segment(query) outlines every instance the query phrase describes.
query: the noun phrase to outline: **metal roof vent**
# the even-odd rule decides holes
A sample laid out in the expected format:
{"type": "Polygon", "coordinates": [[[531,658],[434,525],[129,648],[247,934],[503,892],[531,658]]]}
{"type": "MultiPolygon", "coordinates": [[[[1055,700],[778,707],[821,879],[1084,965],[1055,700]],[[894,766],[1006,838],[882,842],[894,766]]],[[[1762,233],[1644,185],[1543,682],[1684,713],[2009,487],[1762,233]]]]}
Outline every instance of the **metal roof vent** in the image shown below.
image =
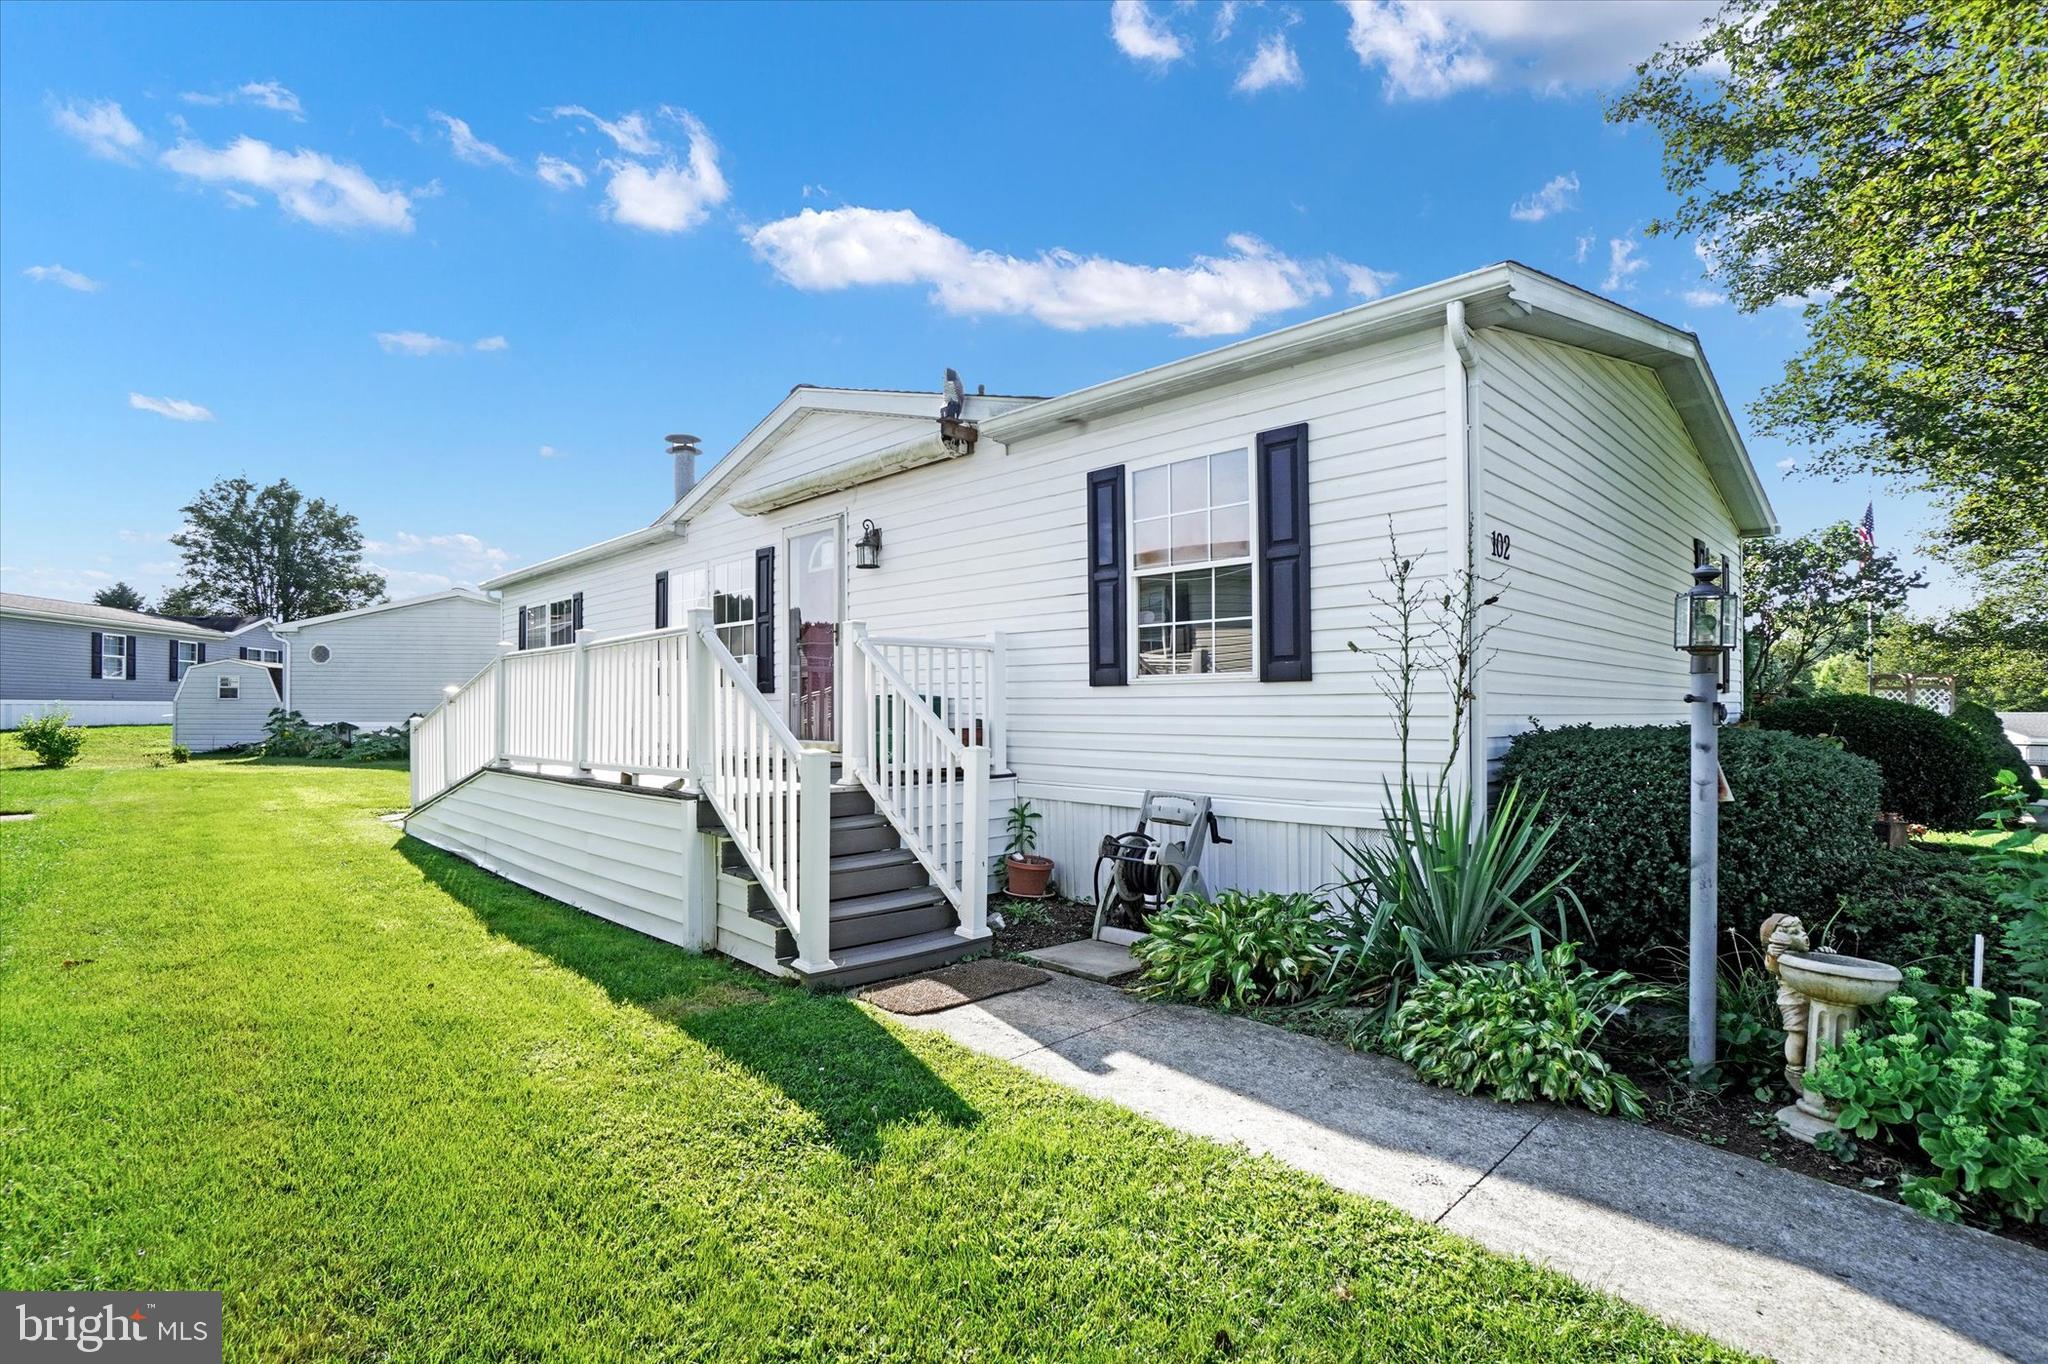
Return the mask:
{"type": "Polygon", "coordinates": [[[671,434],[666,437],[668,444],[668,453],[672,456],[674,465],[674,501],[679,502],[690,493],[696,481],[695,459],[700,452],[698,436],[688,434],[671,434]]]}

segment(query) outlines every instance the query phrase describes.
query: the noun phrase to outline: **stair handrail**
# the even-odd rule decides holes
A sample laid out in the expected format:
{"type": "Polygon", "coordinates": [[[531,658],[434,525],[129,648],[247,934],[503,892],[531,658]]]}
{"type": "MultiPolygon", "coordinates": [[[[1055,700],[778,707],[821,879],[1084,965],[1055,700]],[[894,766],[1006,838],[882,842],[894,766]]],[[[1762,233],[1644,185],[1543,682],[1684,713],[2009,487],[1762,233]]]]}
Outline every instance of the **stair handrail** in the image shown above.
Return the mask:
{"type": "MultiPolygon", "coordinates": [[[[924,694],[883,654],[863,623],[851,622],[846,627],[851,663],[845,718],[845,759],[847,768],[872,796],[876,806],[958,913],[962,937],[986,937],[989,747],[963,743],[946,721],[932,711],[924,694]],[[891,746],[886,754],[878,741],[886,735],[891,746]]],[[[890,637],[890,644],[930,643],[890,637]]]]}
{"type": "Polygon", "coordinates": [[[689,756],[699,794],[707,800],[797,944],[796,969],[810,974],[832,969],[829,939],[831,754],[803,746],[718,637],[709,610],[689,611],[692,639],[689,693],[691,720],[689,756]]]}
{"type": "Polygon", "coordinates": [[[501,653],[461,684],[444,689],[444,699],[423,715],[411,717],[409,728],[409,776],[411,804],[414,808],[502,758],[503,749],[503,705],[502,672],[505,654],[501,653]],[[489,721],[468,726],[477,733],[463,733],[458,719],[464,711],[475,709],[481,683],[489,685],[489,721]]]}

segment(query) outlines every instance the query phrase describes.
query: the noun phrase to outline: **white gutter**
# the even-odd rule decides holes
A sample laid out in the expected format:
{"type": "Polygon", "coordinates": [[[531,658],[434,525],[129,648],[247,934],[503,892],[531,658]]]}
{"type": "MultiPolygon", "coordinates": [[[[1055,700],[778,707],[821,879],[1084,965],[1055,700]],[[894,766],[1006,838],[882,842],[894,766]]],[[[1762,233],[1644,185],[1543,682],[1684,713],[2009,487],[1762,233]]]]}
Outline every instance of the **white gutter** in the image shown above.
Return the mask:
{"type": "Polygon", "coordinates": [[[531,578],[607,557],[618,552],[660,542],[684,539],[684,526],[679,523],[663,523],[644,528],[547,559],[482,582],[479,586],[486,591],[496,591],[531,578]]]}
{"type": "MultiPolygon", "coordinates": [[[[1445,304],[1443,365],[1446,439],[1446,553],[1450,574],[1477,574],[1481,560],[1479,538],[1482,534],[1477,444],[1473,433],[1472,388],[1478,359],[1462,298],[1445,304]]],[[[1464,761],[1454,770],[1451,780],[1469,790],[1486,791],[1487,767],[1484,707],[1484,668],[1475,666],[1470,674],[1472,696],[1465,710],[1464,761]]],[[[1483,824],[1487,806],[1482,798],[1474,813],[1483,824]]]]}

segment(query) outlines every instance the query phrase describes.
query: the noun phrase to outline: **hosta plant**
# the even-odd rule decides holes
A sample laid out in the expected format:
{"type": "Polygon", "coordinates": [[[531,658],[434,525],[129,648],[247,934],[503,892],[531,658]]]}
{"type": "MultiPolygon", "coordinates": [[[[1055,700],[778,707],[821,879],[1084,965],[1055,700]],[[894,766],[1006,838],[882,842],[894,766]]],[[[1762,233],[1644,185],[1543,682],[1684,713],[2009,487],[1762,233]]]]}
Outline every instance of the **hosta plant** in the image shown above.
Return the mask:
{"type": "Polygon", "coordinates": [[[2009,1020],[1995,1015],[1993,993],[1979,988],[1940,993],[1925,986],[1923,972],[1908,971],[1908,982],[1860,1030],[1820,1057],[1808,1083],[1839,1106],[1838,1127],[1866,1140],[1877,1136],[1923,1154],[1936,1173],[1904,1181],[1900,1197],[1911,1206],[1943,1221],[1966,1213],[1994,1225],[2006,1217],[2032,1223],[2048,1205],[2048,1046],[2039,1033],[2040,1004],[2015,995],[2008,1000],[2009,1020]]]}
{"type": "Polygon", "coordinates": [[[1542,1099],[1635,1118],[1642,1117],[1642,1094],[1632,1081],[1614,1071],[1596,1047],[1606,1027],[1631,1006],[1662,993],[1620,971],[1603,975],[1578,966],[1572,944],[1561,944],[1532,959],[1451,967],[1420,982],[1399,1006],[1391,1035],[1396,1051],[1424,1079],[1470,1094],[1484,1090],[1510,1102],[1542,1099]]]}
{"type": "Polygon", "coordinates": [[[1152,994],[1217,1005],[1226,1011],[1299,1002],[1323,975],[1330,961],[1330,933],[1321,902],[1306,894],[1248,893],[1230,890],[1208,900],[1182,894],[1149,918],[1148,934],[1131,948],[1143,966],[1143,987],[1152,994]]]}

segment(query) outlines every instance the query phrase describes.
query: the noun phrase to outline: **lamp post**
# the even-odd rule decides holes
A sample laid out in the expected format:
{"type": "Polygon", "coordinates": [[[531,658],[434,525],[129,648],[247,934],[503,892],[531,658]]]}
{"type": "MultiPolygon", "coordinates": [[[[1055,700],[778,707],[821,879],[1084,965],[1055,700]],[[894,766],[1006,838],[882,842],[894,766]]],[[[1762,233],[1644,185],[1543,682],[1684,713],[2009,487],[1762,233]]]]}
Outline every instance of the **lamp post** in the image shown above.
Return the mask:
{"type": "Polygon", "coordinates": [[[1738,600],[1719,582],[1721,567],[1704,562],[1693,569],[1694,586],[1676,595],[1674,606],[1674,647],[1690,656],[1690,684],[1687,698],[1690,720],[1690,845],[1688,997],[1688,1051],[1693,1078],[1699,1079],[1715,1063],[1716,1031],[1718,807],[1719,800],[1718,725],[1723,710],[1716,696],[1722,657],[1735,644],[1741,616],[1738,600]]]}

